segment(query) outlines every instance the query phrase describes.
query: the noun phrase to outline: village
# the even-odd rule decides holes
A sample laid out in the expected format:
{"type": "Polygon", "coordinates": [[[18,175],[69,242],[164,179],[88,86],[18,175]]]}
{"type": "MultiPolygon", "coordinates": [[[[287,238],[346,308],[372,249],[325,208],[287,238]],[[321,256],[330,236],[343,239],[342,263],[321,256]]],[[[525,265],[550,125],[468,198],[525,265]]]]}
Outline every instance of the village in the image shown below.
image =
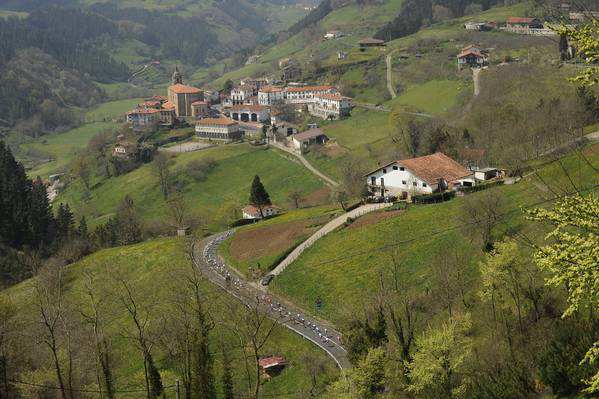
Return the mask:
{"type": "MultiPolygon", "coordinates": [[[[350,118],[353,105],[351,98],[342,94],[340,88],[332,85],[315,85],[303,82],[285,81],[269,77],[243,78],[228,91],[210,91],[185,84],[181,72],[176,67],[165,97],[156,94],[126,113],[126,121],[134,131],[192,126],[196,143],[185,143],[186,151],[200,150],[217,145],[248,140],[257,144],[267,144],[300,157],[312,147],[327,145],[329,139],[318,123],[310,123],[303,132],[298,125],[292,122],[299,114],[326,121],[350,118]]],[[[464,157],[457,161],[440,152],[424,156],[387,163],[363,177],[370,196],[366,200],[371,202],[416,201],[428,201],[427,196],[438,199],[434,194],[459,193],[490,183],[502,183],[507,171],[464,157]]],[[[470,22],[464,25],[465,30],[491,31],[497,29],[517,34],[534,35],[554,35],[555,33],[535,17],[510,17],[500,26],[494,22],[470,22]]],[[[488,49],[476,44],[469,44],[461,49],[456,57],[458,71],[465,69],[479,70],[488,67],[492,49],[488,49]]],[[[273,216],[281,212],[281,208],[271,205],[262,210],[250,205],[242,209],[242,218],[253,220],[273,216]]],[[[112,155],[125,158],[138,151],[140,145],[129,142],[116,142],[112,155]]],[[[385,40],[366,38],[357,42],[360,50],[375,47],[385,48],[385,40]]],[[[336,40],[346,36],[343,32],[335,30],[325,33],[323,40],[336,40]]],[[[279,60],[281,68],[290,67],[291,59],[279,60]]],[[[576,22],[579,16],[571,15],[571,21],[576,22]]]]}

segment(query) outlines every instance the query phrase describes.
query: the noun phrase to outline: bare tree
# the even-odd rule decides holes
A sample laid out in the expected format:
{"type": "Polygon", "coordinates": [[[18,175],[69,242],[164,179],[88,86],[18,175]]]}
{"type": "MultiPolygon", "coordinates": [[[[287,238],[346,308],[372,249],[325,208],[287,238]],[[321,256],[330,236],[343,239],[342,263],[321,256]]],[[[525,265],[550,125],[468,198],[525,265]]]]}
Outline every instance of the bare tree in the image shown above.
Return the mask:
{"type": "Polygon", "coordinates": [[[303,195],[298,191],[292,191],[289,195],[289,199],[294,205],[296,209],[298,209],[301,201],[303,200],[303,195]]]}
{"type": "Polygon", "coordinates": [[[483,251],[488,251],[492,249],[494,228],[498,225],[505,203],[503,195],[499,190],[493,189],[487,189],[481,193],[473,194],[466,197],[460,209],[460,212],[458,217],[459,221],[463,226],[463,231],[474,240],[480,239],[483,251]]]}
{"type": "Polygon", "coordinates": [[[252,304],[240,308],[236,302],[230,308],[231,331],[236,335],[242,347],[250,351],[249,355],[245,357],[246,363],[248,394],[254,399],[258,399],[260,396],[261,380],[262,374],[259,362],[263,350],[277,326],[277,323],[270,319],[266,314],[260,310],[260,302],[258,296],[252,304]],[[251,366],[248,361],[252,362],[251,366]],[[253,374],[251,370],[253,367],[253,374]]]}
{"type": "Polygon", "coordinates": [[[94,341],[95,367],[96,379],[99,389],[99,395],[100,399],[104,398],[104,393],[106,394],[106,398],[111,399],[115,397],[113,384],[112,363],[108,340],[102,328],[100,315],[101,299],[97,298],[93,288],[96,286],[96,279],[92,274],[88,274],[84,290],[89,302],[90,311],[86,312],[82,310],[80,312],[84,321],[88,324],[92,331],[94,341]]]}
{"type": "Polygon", "coordinates": [[[161,191],[163,195],[164,200],[168,199],[170,189],[171,171],[170,172],[171,161],[170,157],[166,154],[162,152],[158,152],[154,157],[154,161],[152,162],[152,166],[154,175],[158,178],[161,191]]]}
{"type": "Polygon", "coordinates": [[[155,399],[159,397],[163,390],[162,382],[151,353],[154,343],[150,329],[151,325],[151,316],[149,311],[143,309],[135,298],[129,285],[124,279],[119,277],[116,282],[122,287],[119,297],[122,304],[129,315],[135,327],[134,331],[126,331],[122,336],[135,342],[143,356],[144,372],[144,376],[146,388],[146,394],[148,399],[155,399]]]}
{"type": "Polygon", "coordinates": [[[189,213],[188,205],[185,199],[182,195],[178,195],[168,200],[167,204],[167,208],[168,216],[172,225],[177,228],[185,227],[186,223],[188,219],[189,213]]]}
{"type": "Polygon", "coordinates": [[[72,399],[72,383],[71,379],[72,373],[70,369],[71,363],[66,367],[61,363],[60,353],[64,348],[64,344],[62,338],[64,325],[63,320],[64,305],[63,300],[63,283],[62,268],[57,267],[48,266],[41,270],[36,279],[34,284],[37,309],[41,326],[40,338],[43,344],[50,350],[53,362],[54,369],[62,399],[72,399]]]}

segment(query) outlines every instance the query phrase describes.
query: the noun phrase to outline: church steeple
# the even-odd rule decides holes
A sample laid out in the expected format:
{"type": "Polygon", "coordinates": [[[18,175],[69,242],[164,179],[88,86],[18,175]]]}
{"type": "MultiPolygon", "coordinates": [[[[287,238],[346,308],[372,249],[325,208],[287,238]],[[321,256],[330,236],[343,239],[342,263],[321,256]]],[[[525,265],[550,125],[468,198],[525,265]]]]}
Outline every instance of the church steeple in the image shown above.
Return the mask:
{"type": "Polygon", "coordinates": [[[173,84],[182,84],[182,76],[177,66],[176,65],[175,70],[172,76],[172,80],[173,84]]]}

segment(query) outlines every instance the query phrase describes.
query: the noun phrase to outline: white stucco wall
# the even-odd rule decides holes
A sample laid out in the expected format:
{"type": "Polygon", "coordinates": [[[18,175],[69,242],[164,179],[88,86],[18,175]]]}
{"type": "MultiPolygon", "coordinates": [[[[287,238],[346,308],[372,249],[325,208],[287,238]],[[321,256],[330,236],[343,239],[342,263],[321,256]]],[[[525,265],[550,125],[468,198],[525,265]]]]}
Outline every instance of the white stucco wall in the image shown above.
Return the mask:
{"type": "Polygon", "coordinates": [[[406,168],[402,171],[402,166],[397,163],[394,163],[367,176],[367,184],[371,185],[373,176],[376,179],[375,184],[380,187],[381,183],[381,178],[383,178],[385,187],[393,194],[399,194],[403,192],[414,193],[432,193],[437,188],[437,184],[431,185],[414,175],[406,168]]]}

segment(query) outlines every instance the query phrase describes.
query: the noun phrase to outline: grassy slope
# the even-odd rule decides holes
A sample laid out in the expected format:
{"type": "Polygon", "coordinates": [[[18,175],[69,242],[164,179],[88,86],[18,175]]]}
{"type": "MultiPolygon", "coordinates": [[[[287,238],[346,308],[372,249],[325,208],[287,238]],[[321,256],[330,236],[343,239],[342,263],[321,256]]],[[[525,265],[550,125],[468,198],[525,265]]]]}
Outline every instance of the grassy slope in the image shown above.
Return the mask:
{"type": "MultiPolygon", "coordinates": [[[[94,276],[94,291],[102,301],[101,312],[108,320],[105,330],[110,339],[116,362],[115,383],[118,389],[134,389],[143,387],[142,372],[143,368],[140,356],[132,343],[120,335],[133,327],[118,298],[117,284],[111,277],[118,276],[128,282],[142,309],[152,308],[154,315],[169,315],[168,302],[189,271],[189,261],[184,253],[184,240],[175,238],[166,238],[146,242],[137,245],[103,250],[65,268],[65,304],[86,310],[88,306],[84,293],[85,284],[89,281],[89,274],[94,276]]],[[[264,384],[264,394],[291,397],[280,393],[300,391],[311,383],[303,370],[305,353],[326,365],[325,372],[318,376],[318,383],[322,384],[336,374],[335,364],[325,354],[306,341],[284,329],[278,329],[264,349],[263,354],[280,354],[290,359],[290,365],[281,375],[264,384]]],[[[220,383],[221,366],[221,341],[231,350],[237,394],[242,392],[244,372],[242,358],[235,339],[225,325],[230,305],[239,310],[238,302],[232,300],[209,282],[203,281],[202,288],[209,299],[207,307],[217,323],[212,335],[212,349],[215,353],[215,372],[220,383]]],[[[4,292],[16,304],[25,323],[23,329],[28,332],[36,326],[37,310],[34,305],[33,280],[28,280],[4,292]]],[[[154,348],[154,356],[161,368],[165,386],[174,384],[175,370],[164,362],[164,348],[158,345],[154,348]]],[[[45,349],[35,347],[32,340],[22,348],[24,354],[44,359],[49,355],[45,349]]],[[[171,388],[167,395],[175,395],[171,388]]],[[[76,324],[81,328],[85,324],[81,323],[76,324]]]]}
{"type": "Polygon", "coordinates": [[[248,267],[255,267],[259,263],[264,274],[274,266],[277,260],[287,253],[298,244],[306,239],[322,225],[339,213],[340,209],[334,205],[327,206],[307,208],[290,211],[282,215],[275,218],[263,221],[259,223],[242,227],[236,231],[235,235],[227,239],[220,248],[221,255],[226,259],[227,263],[235,267],[238,271],[247,276],[248,267]],[[234,241],[239,240],[240,234],[251,234],[255,236],[259,236],[264,233],[267,233],[272,226],[284,227],[298,222],[302,222],[309,226],[300,237],[293,239],[287,238],[284,243],[285,247],[275,253],[269,254],[265,256],[253,256],[249,259],[241,260],[231,253],[231,245],[234,241]]]}
{"type": "MultiPolygon", "coordinates": [[[[396,217],[374,224],[359,227],[341,229],[319,240],[303,254],[274,281],[272,289],[310,310],[315,299],[319,295],[323,300],[322,315],[335,322],[341,322],[348,312],[373,295],[377,288],[378,271],[390,267],[391,252],[395,249],[407,274],[402,277],[409,279],[410,286],[425,288],[428,284],[431,271],[430,266],[437,256],[450,254],[455,248],[462,253],[479,253],[457,228],[438,234],[432,233],[456,226],[456,216],[463,198],[457,198],[451,201],[440,204],[413,207],[396,217]],[[396,245],[391,244],[411,239],[416,241],[396,245]]],[[[530,176],[519,184],[497,188],[505,196],[506,208],[515,210],[505,217],[497,230],[497,234],[513,229],[537,238],[541,233],[523,220],[519,208],[553,196],[548,190],[542,190],[536,177],[530,176]]],[[[564,167],[571,172],[574,183],[580,188],[596,182],[596,175],[587,165],[573,155],[563,160],[564,167]]],[[[573,190],[557,162],[541,168],[542,180],[550,182],[560,189],[573,190]]],[[[599,164],[599,146],[595,145],[588,153],[589,158],[595,165],[599,164]]],[[[476,275],[476,254],[471,261],[471,274],[476,275]]]]}
{"type": "Polygon", "coordinates": [[[63,133],[46,136],[42,136],[32,143],[23,146],[39,150],[52,156],[56,161],[36,165],[28,172],[30,176],[38,176],[47,177],[47,175],[62,170],[74,156],[78,150],[86,146],[91,138],[102,131],[116,127],[111,121],[113,119],[123,115],[129,109],[139,103],[143,99],[138,98],[134,99],[115,101],[102,104],[86,112],[85,117],[85,124],[79,127],[63,133]]]}
{"type": "MultiPolygon", "coordinates": [[[[190,182],[183,191],[192,211],[203,215],[212,221],[223,222],[219,213],[227,203],[234,203],[238,208],[246,204],[252,179],[255,175],[259,175],[275,204],[285,203],[290,192],[299,189],[304,195],[323,187],[319,180],[297,163],[286,160],[272,150],[267,150],[263,147],[256,148],[246,144],[221,146],[197,152],[181,154],[176,157],[172,169],[174,178],[178,180],[186,180],[190,182]],[[211,158],[217,161],[218,165],[207,177],[205,181],[195,182],[184,175],[189,162],[203,158],[211,158]]],[[[81,182],[73,182],[56,200],[68,202],[77,214],[86,215],[92,224],[104,219],[112,213],[117,205],[127,193],[141,209],[143,217],[158,218],[164,215],[165,205],[160,192],[157,178],[152,174],[152,165],[146,164],[128,174],[99,182],[90,192],[92,200],[88,202],[83,201],[84,191],[81,182]]],[[[222,223],[216,225],[223,227],[222,223]]]]}

